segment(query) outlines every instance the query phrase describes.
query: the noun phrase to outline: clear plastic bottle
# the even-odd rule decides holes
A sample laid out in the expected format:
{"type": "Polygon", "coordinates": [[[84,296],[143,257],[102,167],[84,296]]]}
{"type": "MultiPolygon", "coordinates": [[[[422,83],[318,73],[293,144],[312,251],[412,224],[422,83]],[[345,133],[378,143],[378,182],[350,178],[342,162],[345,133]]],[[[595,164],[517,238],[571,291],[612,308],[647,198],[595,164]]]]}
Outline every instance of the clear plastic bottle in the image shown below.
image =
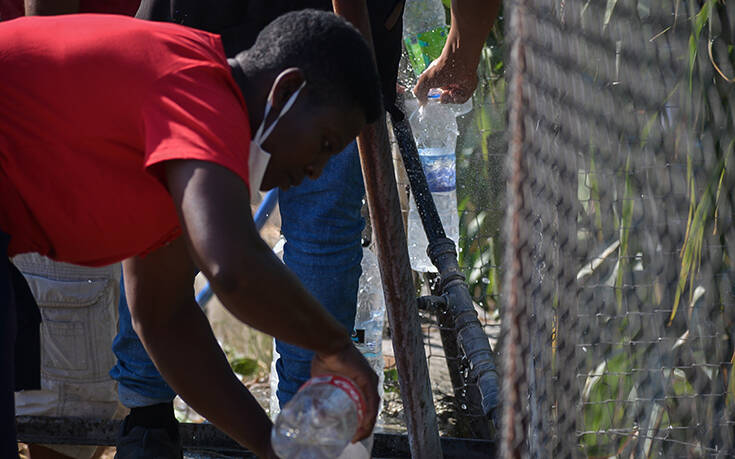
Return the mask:
{"type": "MultiPolygon", "coordinates": [[[[421,163],[433,198],[447,237],[457,243],[459,236],[459,220],[457,208],[456,185],[456,157],[455,152],[458,133],[456,118],[456,107],[439,103],[440,91],[431,90],[429,94],[429,102],[420,109],[416,100],[410,100],[406,102],[410,115],[409,120],[416,142],[421,163]]],[[[436,271],[426,252],[428,243],[413,196],[412,195],[409,210],[407,230],[410,262],[413,269],[421,272],[436,271]]]]}
{"type": "MultiPolygon", "coordinates": [[[[270,376],[269,380],[270,386],[270,401],[269,399],[270,417],[273,422],[276,418],[280,411],[280,405],[277,396],[277,391],[279,379],[276,368],[276,363],[280,356],[276,348],[276,343],[274,338],[273,340],[272,357],[272,361],[270,369],[270,376]]],[[[282,235],[279,240],[273,247],[274,254],[283,262],[283,253],[286,240],[282,235]]]]}
{"type": "Polygon", "coordinates": [[[276,363],[280,356],[276,348],[276,343],[274,338],[273,341],[273,351],[272,361],[270,369],[270,376],[269,380],[270,386],[270,394],[269,407],[271,421],[274,421],[280,412],[280,405],[277,396],[278,383],[279,381],[278,374],[276,368],[276,363]]]}
{"type": "Polygon", "coordinates": [[[280,459],[325,459],[338,457],[353,437],[365,413],[365,403],[362,395],[352,380],[336,375],[328,375],[312,378],[306,382],[290,401],[286,403],[278,416],[271,432],[271,446],[280,459]]]}
{"type": "Polygon", "coordinates": [[[383,374],[384,363],[382,351],[382,342],[385,313],[385,304],[377,256],[366,246],[363,250],[363,255],[361,264],[362,274],[359,280],[357,307],[353,337],[356,346],[367,360],[379,378],[378,392],[382,400],[383,392],[384,372],[383,374]]]}
{"type": "Polygon", "coordinates": [[[405,47],[414,72],[416,76],[420,75],[429,65],[433,61],[438,58],[442,51],[448,32],[445,11],[442,0],[407,0],[404,7],[403,24],[403,34],[405,47]]]}

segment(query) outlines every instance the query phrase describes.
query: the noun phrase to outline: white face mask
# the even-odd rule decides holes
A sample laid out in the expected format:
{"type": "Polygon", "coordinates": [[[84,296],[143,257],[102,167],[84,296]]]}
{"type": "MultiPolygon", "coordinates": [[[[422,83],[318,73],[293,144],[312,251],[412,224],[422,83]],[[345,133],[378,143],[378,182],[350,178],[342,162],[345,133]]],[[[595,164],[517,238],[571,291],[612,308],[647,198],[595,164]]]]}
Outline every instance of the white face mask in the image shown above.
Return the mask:
{"type": "Polygon", "coordinates": [[[258,192],[262,183],[263,177],[270,159],[272,155],[263,149],[262,145],[271,133],[280,119],[293,105],[298,95],[305,85],[305,80],[287,101],[274,121],[266,129],[265,125],[268,115],[272,107],[271,101],[273,97],[274,88],[280,77],[280,74],[275,81],[268,96],[265,110],[263,120],[250,143],[249,162],[249,187],[251,196],[258,192]]]}

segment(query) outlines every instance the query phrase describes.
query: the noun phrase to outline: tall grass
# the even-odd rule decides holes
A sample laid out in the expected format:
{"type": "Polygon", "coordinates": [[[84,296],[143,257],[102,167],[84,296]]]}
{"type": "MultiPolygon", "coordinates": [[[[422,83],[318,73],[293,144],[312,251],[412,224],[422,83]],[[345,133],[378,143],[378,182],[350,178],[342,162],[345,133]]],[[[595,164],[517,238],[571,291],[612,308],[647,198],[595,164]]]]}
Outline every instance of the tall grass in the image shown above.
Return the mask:
{"type": "MultiPolygon", "coordinates": [[[[636,455],[646,457],[655,451],[653,440],[642,438],[639,433],[652,438],[658,435],[670,449],[679,441],[710,437],[687,447],[690,455],[704,454],[724,416],[723,406],[731,412],[735,406],[735,383],[732,374],[735,352],[732,333],[732,313],[724,310],[714,278],[733,268],[722,233],[729,231],[718,222],[718,208],[727,190],[732,191],[732,185],[724,181],[733,150],[732,88],[717,76],[707,78],[715,63],[704,57],[715,39],[727,39],[717,35],[718,14],[725,15],[727,6],[724,2],[708,1],[686,3],[686,17],[672,19],[692,21],[688,56],[683,56],[689,63],[688,83],[678,87],[692,103],[694,123],[681,128],[693,131],[694,141],[687,143],[677,137],[672,142],[680,147],[686,169],[686,188],[689,202],[682,239],[672,236],[679,261],[673,268],[675,281],[670,283],[666,273],[643,273],[638,259],[648,260],[661,254],[642,252],[641,236],[632,232],[635,208],[644,191],[632,178],[645,173],[632,170],[629,156],[617,181],[623,189],[612,191],[620,201],[613,215],[605,215],[601,205],[599,184],[595,178],[602,165],[596,163],[592,155],[587,167],[580,175],[587,186],[590,203],[585,209],[598,238],[604,233],[602,221],[613,218],[618,231],[617,259],[610,275],[614,277],[615,303],[620,314],[625,300],[625,288],[634,287],[638,302],[648,311],[671,309],[669,316],[658,332],[660,343],[630,346],[637,338],[653,336],[640,330],[645,324],[631,319],[614,324],[597,322],[599,326],[618,327],[605,332],[605,340],[614,344],[597,353],[588,353],[584,364],[587,373],[582,393],[583,415],[581,444],[588,455],[602,457],[636,455]],[[705,346],[699,336],[718,335],[719,342],[705,346]],[[645,375],[660,364],[656,379],[645,375]],[[642,284],[644,279],[653,285],[649,288],[642,284]],[[651,351],[659,355],[654,360],[651,351]]],[[[651,126],[668,122],[663,109],[651,116],[641,129],[643,151],[651,126]]],[[[602,28],[615,21],[615,0],[608,0],[602,28]]],[[[732,64],[735,51],[731,43],[726,49],[726,66],[732,64]]],[[[604,263],[599,262],[592,269],[587,266],[579,273],[587,276],[604,263]]],[[[675,128],[666,135],[679,136],[675,128]]]]}

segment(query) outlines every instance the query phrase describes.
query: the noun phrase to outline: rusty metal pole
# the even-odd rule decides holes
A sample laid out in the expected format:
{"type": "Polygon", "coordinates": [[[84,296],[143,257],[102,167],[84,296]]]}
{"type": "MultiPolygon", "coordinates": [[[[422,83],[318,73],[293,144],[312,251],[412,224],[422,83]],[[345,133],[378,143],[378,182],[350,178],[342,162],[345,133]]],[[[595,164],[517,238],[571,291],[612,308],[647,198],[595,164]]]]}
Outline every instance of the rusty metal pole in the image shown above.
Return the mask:
{"type": "Polygon", "coordinates": [[[410,267],[405,233],[403,228],[397,191],[387,139],[387,129],[384,124],[377,124],[364,129],[358,139],[358,143],[370,210],[376,242],[386,305],[391,331],[401,393],[405,409],[409,440],[413,457],[421,458],[442,457],[421,328],[419,322],[418,310],[410,267]]]}
{"type": "MultiPolygon", "coordinates": [[[[401,212],[385,117],[383,114],[378,121],[364,127],[357,140],[382,279],[387,313],[391,329],[401,394],[405,410],[409,442],[412,457],[424,459],[442,458],[442,452],[422,335],[408,254],[406,237],[401,216],[401,212]]],[[[365,0],[332,0],[335,13],[346,18],[360,30],[372,48],[372,38],[365,0]]]]}

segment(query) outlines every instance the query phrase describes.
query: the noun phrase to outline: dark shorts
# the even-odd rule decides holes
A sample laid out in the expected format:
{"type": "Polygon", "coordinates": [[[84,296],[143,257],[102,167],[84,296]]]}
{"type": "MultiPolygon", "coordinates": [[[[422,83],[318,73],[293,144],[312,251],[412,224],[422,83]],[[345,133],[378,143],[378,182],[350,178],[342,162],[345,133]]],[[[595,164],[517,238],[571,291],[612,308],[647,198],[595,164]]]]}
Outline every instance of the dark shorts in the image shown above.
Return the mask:
{"type": "Polygon", "coordinates": [[[22,275],[9,260],[7,250],[10,238],[6,233],[0,231],[0,458],[17,458],[17,442],[16,437],[14,391],[21,390],[40,389],[40,313],[31,292],[22,275]]]}

